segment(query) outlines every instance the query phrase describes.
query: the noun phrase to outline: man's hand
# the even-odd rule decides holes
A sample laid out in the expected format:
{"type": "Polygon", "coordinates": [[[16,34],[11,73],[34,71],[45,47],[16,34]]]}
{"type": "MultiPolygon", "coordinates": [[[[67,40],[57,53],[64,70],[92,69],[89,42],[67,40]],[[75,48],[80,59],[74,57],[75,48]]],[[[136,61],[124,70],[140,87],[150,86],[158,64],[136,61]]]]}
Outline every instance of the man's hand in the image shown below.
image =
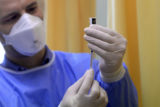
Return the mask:
{"type": "Polygon", "coordinates": [[[94,74],[93,69],[92,71],[91,69],[87,71],[83,77],[70,87],[69,88],[63,98],[63,99],[60,104],[59,107],[106,107],[106,106],[108,102],[108,98],[106,92],[100,87],[98,82],[94,80],[94,74]]]}
{"type": "Polygon", "coordinates": [[[100,63],[101,77],[104,77],[101,79],[103,79],[117,75],[118,75],[119,72],[122,65],[122,62],[124,54],[125,54],[127,41],[126,40],[123,36],[116,32],[108,28],[97,25],[92,25],[84,30],[86,34],[84,37],[85,39],[88,43],[88,47],[92,50],[97,54],[100,56],[100,63]]]}

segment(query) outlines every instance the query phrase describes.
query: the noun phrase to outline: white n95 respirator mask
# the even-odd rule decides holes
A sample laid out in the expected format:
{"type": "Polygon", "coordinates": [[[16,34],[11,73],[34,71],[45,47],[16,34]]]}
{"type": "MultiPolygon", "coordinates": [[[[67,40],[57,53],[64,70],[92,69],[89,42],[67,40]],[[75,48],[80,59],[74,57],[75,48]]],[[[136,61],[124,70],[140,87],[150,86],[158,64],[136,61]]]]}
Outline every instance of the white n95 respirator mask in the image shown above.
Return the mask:
{"type": "Polygon", "coordinates": [[[32,56],[34,55],[44,48],[46,41],[45,26],[43,21],[38,17],[30,15],[25,13],[17,22],[12,28],[9,34],[8,35],[2,34],[4,39],[5,39],[5,45],[10,45],[18,52],[23,55],[28,56],[32,56]]]}

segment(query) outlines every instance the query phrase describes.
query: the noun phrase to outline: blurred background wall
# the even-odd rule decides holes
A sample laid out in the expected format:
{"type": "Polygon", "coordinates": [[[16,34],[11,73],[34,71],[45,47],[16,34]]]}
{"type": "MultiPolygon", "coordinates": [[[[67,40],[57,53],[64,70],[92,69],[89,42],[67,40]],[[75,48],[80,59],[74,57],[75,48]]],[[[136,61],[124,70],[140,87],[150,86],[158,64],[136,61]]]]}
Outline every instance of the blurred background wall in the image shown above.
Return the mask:
{"type": "Polygon", "coordinates": [[[143,106],[146,107],[160,107],[160,97],[159,99],[160,93],[160,50],[160,0],[137,0],[137,16],[138,22],[137,20],[138,31],[138,35],[139,51],[139,55],[140,61],[139,59],[140,65],[141,81],[142,87],[142,92],[143,106]]]}
{"type": "Polygon", "coordinates": [[[88,51],[87,45],[83,38],[84,32],[84,30],[83,29],[89,25],[89,17],[95,17],[95,1],[93,0],[48,0],[48,23],[48,35],[47,42],[50,48],[55,50],[59,50],[73,52],[84,52],[88,51]]]}

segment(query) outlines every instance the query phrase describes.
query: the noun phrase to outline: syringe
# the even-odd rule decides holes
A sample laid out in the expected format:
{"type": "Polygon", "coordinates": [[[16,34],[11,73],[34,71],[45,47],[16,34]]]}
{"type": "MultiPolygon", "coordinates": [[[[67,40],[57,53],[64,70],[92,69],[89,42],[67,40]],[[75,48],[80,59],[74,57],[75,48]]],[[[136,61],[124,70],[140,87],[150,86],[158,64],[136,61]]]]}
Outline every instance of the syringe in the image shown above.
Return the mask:
{"type": "MultiPolygon", "coordinates": [[[[90,68],[92,68],[93,60],[94,56],[93,55],[93,51],[91,49],[90,55],[91,53],[90,62],[90,68]]],[[[96,18],[89,18],[90,22],[90,26],[92,24],[96,24],[96,18]]]]}

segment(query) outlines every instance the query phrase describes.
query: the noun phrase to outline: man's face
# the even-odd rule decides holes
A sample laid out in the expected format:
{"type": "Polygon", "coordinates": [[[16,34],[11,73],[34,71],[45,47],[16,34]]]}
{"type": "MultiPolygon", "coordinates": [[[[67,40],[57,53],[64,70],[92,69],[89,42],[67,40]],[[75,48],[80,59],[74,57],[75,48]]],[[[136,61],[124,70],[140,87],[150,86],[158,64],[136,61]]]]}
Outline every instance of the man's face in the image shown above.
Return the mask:
{"type": "Polygon", "coordinates": [[[36,16],[41,17],[39,18],[43,19],[43,16],[42,11],[39,6],[37,2],[37,0],[0,0],[0,32],[5,34],[9,34],[9,33],[13,26],[24,13],[26,13],[36,16]]]}

